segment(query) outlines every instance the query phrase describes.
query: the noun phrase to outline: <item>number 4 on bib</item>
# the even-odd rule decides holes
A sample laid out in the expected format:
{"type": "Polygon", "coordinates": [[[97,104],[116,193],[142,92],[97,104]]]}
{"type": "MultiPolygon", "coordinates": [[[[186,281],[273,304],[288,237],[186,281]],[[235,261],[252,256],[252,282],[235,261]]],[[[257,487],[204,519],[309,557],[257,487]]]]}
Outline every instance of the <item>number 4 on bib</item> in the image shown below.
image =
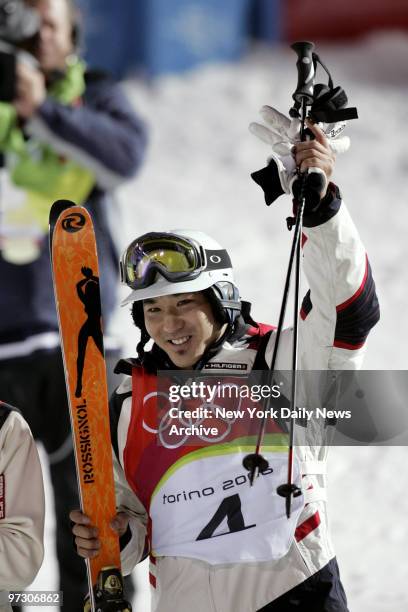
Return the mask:
{"type": "Polygon", "coordinates": [[[255,524],[245,525],[244,519],[241,508],[241,501],[238,494],[234,494],[234,495],[224,498],[213,517],[200,533],[197,540],[202,540],[214,537],[214,533],[225,518],[230,532],[231,533],[241,531],[257,526],[255,524]]]}

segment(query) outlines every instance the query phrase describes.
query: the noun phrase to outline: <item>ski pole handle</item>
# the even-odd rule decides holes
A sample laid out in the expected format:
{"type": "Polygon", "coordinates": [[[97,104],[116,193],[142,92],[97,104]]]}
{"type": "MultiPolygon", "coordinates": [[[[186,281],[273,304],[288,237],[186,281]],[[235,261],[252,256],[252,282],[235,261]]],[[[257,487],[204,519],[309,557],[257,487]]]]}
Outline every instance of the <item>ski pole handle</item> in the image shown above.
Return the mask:
{"type": "Polygon", "coordinates": [[[303,99],[306,99],[306,104],[311,105],[313,101],[313,92],[315,71],[312,53],[315,47],[313,43],[305,41],[300,41],[292,44],[291,48],[295,51],[298,56],[298,60],[296,64],[298,72],[298,81],[296,89],[292,97],[299,104],[301,104],[303,99]]]}

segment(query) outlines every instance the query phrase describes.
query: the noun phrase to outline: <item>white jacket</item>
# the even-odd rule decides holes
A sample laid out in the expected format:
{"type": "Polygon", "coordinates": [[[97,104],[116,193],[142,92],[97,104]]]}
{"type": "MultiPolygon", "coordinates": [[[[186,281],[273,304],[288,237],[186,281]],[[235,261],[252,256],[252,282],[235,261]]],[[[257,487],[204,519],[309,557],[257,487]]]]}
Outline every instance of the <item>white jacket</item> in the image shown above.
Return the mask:
{"type": "Polygon", "coordinates": [[[27,423],[19,413],[13,410],[6,417],[0,431],[0,477],[1,481],[0,502],[0,612],[7,612],[12,609],[8,602],[8,591],[22,590],[33,581],[41,566],[43,558],[44,498],[42,473],[36,446],[27,423]]]}
{"type": "MultiPolygon", "coordinates": [[[[326,501],[326,463],[327,447],[314,447],[297,448],[301,470],[305,504],[297,522],[297,527],[288,552],[281,558],[267,561],[211,564],[188,555],[158,555],[151,557],[150,580],[152,587],[152,611],[157,612],[175,611],[184,612],[254,612],[305,580],[329,562],[335,556],[328,529],[326,501]]],[[[304,268],[311,290],[303,302],[299,331],[299,370],[358,369],[362,364],[365,336],[378,319],[378,306],[370,270],[364,248],[346,208],[342,205],[337,213],[322,225],[303,229],[304,268]]],[[[155,523],[149,525],[147,511],[151,498],[144,504],[133,492],[137,488],[130,473],[126,479],[126,454],[135,436],[134,424],[130,427],[132,416],[132,380],[126,379],[118,389],[112,403],[112,410],[117,421],[117,431],[113,433],[115,453],[114,466],[118,507],[133,516],[130,522],[132,537],[122,551],[123,572],[128,573],[144,556],[146,535],[155,533],[155,523]]],[[[251,368],[258,353],[249,335],[234,343],[225,343],[211,360],[211,373],[222,372],[224,363],[246,364],[251,368]]],[[[276,369],[290,371],[292,329],[283,331],[276,369]]],[[[272,332],[265,350],[265,366],[270,365],[276,334],[272,332]]],[[[220,549],[228,547],[232,539],[217,537],[220,549]]],[[[166,528],[164,516],[156,530],[166,528]]],[[[175,527],[169,517],[168,529],[175,527]]],[[[155,465],[153,460],[150,465],[153,474],[155,465]]],[[[138,387],[136,394],[144,393],[138,387]]],[[[195,477],[201,478],[198,469],[195,477]]]]}

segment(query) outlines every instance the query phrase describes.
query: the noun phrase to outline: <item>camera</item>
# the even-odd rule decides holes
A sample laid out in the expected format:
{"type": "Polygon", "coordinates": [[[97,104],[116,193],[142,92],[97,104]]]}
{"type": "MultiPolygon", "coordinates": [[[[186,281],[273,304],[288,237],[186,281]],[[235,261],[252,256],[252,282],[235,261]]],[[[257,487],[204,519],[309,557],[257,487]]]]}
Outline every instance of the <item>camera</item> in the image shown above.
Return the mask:
{"type": "Polygon", "coordinates": [[[25,44],[36,35],[39,29],[40,23],[39,17],[36,11],[25,4],[24,0],[0,0],[0,101],[11,102],[15,97],[15,81],[16,63],[17,55],[21,53],[27,56],[29,54],[22,50],[25,44]]]}

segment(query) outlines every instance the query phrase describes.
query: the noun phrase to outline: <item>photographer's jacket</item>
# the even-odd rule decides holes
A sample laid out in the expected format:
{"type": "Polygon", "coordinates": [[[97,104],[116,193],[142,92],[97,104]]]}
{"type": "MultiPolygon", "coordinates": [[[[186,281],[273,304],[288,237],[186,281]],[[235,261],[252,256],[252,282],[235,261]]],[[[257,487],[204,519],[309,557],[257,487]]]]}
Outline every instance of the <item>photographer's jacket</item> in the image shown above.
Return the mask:
{"type": "Polygon", "coordinates": [[[4,156],[5,169],[1,170],[0,203],[0,279],[3,289],[0,293],[0,360],[22,357],[38,350],[45,350],[59,346],[58,327],[54,301],[48,245],[48,216],[51,205],[57,198],[70,199],[89,208],[94,222],[102,271],[101,284],[104,319],[106,325],[115,304],[117,281],[117,254],[112,234],[113,228],[120,226],[118,207],[109,193],[113,187],[132,177],[138,169],[144,156],[146,137],[144,126],[129,104],[118,85],[101,73],[85,72],[81,61],[77,60],[70,63],[64,76],[48,86],[48,96],[35,115],[24,125],[20,127],[13,105],[0,102],[0,150],[4,156]]]}
{"type": "MultiPolygon", "coordinates": [[[[274,445],[276,433],[266,435],[264,450],[272,470],[260,476],[251,489],[241,459],[255,447],[241,444],[210,444],[196,449],[163,443],[165,419],[155,421],[152,405],[157,399],[157,376],[139,365],[127,362],[122,369],[132,370],[132,379],[126,379],[113,396],[111,406],[118,506],[132,515],[130,532],[122,543],[123,566],[126,573],[150,550],[151,557],[150,574],[154,612],[166,612],[172,608],[181,612],[245,612],[258,610],[318,571],[335,556],[328,531],[325,482],[326,446],[298,447],[295,479],[302,488],[303,496],[294,500],[291,522],[286,519],[283,499],[272,495],[277,485],[286,481],[287,455],[283,448],[274,445]],[[162,443],[157,445],[157,430],[162,443]]],[[[299,370],[332,370],[353,369],[361,367],[366,336],[378,319],[378,303],[367,257],[354,225],[335,188],[331,190],[316,213],[305,218],[303,237],[304,266],[310,288],[303,302],[300,319],[299,370]]],[[[270,364],[276,335],[274,329],[261,325],[246,328],[241,336],[224,342],[202,367],[212,373],[230,375],[231,363],[242,369],[267,369],[270,364]]],[[[283,332],[282,345],[278,353],[277,370],[291,370],[291,330],[283,332]]],[[[166,366],[165,361],[156,365],[159,370],[166,366]]]]}
{"type": "Polygon", "coordinates": [[[43,556],[44,497],[42,474],[37,450],[28,425],[18,412],[7,408],[0,403],[0,612],[11,610],[8,601],[8,590],[20,591],[29,585],[34,579],[41,565],[43,556]]]}

